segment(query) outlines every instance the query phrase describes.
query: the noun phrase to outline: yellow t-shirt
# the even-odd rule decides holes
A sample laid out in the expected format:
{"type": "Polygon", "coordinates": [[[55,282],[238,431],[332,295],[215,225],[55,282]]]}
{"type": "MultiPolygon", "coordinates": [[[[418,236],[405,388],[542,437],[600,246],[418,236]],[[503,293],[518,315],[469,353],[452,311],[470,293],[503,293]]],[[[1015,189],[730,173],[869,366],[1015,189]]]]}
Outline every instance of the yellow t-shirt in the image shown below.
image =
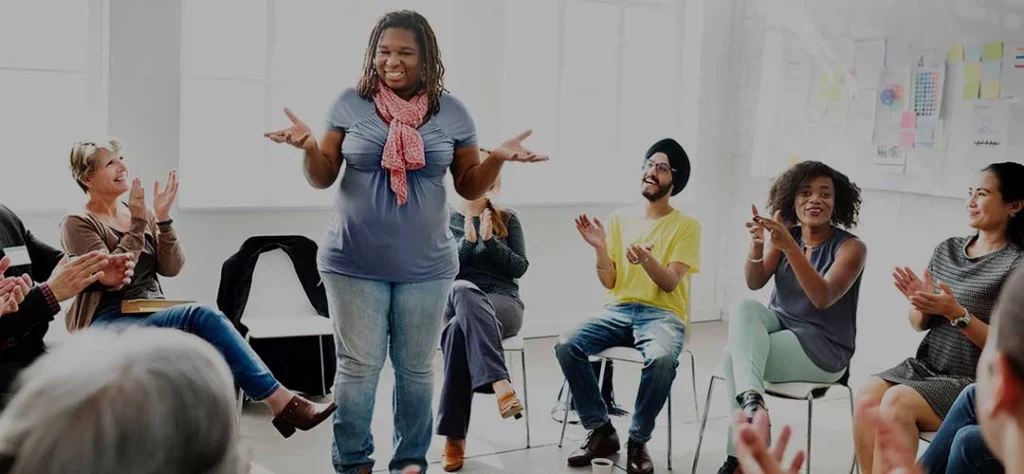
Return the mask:
{"type": "Polygon", "coordinates": [[[700,248],[701,228],[697,220],[675,209],[668,214],[656,220],[647,219],[640,211],[621,211],[614,214],[609,220],[607,227],[607,246],[609,254],[616,267],[616,284],[605,296],[605,304],[638,303],[667,310],[679,316],[684,322],[688,322],[687,305],[690,292],[685,277],[673,292],[665,292],[655,283],[641,266],[629,263],[625,256],[628,246],[635,243],[653,243],[651,253],[653,259],[666,266],[674,261],[687,265],[690,273],[700,272],[700,248]]]}

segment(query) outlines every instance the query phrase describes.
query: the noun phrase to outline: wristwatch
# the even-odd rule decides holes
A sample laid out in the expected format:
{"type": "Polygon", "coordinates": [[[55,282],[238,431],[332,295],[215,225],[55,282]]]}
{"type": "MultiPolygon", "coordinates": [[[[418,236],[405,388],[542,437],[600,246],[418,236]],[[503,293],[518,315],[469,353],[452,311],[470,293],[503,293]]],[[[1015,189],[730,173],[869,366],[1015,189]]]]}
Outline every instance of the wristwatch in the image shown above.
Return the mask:
{"type": "Polygon", "coordinates": [[[964,329],[971,323],[972,317],[969,311],[965,309],[965,314],[960,317],[950,321],[950,324],[958,329],[964,329]]]}

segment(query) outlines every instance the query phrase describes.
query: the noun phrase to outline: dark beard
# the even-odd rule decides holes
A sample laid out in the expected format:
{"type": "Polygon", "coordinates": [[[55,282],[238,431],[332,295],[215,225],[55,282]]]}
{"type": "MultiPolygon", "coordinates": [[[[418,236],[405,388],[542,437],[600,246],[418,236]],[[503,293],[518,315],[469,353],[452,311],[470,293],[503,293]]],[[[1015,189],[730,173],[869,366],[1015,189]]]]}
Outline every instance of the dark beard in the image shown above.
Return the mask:
{"type": "Polygon", "coordinates": [[[672,189],[672,183],[662,186],[660,184],[656,191],[652,193],[649,193],[643,190],[642,194],[649,202],[653,202],[657,201],[661,199],[670,193],[672,189]]]}

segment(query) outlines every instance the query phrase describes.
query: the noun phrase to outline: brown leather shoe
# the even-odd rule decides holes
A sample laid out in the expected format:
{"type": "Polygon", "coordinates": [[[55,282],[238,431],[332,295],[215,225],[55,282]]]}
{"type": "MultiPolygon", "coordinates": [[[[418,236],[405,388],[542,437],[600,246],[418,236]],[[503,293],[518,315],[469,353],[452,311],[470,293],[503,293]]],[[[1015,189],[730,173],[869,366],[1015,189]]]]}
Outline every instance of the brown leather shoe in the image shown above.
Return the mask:
{"type": "Polygon", "coordinates": [[[524,411],[524,407],[514,391],[509,391],[497,399],[500,414],[503,419],[514,417],[518,419],[522,418],[522,412],[524,411]]]}
{"type": "Polygon", "coordinates": [[[443,470],[447,472],[455,472],[461,470],[464,464],[465,457],[464,448],[464,440],[462,445],[448,441],[447,440],[443,452],[441,465],[443,470]]]}
{"type": "Polygon", "coordinates": [[[570,454],[567,460],[568,465],[572,467],[583,467],[590,466],[591,461],[596,458],[603,458],[608,457],[618,452],[621,448],[619,439],[617,433],[613,432],[609,435],[602,435],[595,431],[591,431],[588,435],[584,443],[575,451],[570,454]]]}
{"type": "Polygon", "coordinates": [[[627,474],[652,474],[654,470],[653,463],[645,444],[636,443],[631,442],[627,442],[627,474]]]}
{"type": "Polygon", "coordinates": [[[310,430],[331,416],[336,410],[336,403],[320,404],[315,403],[295,394],[286,406],[271,422],[284,438],[288,438],[298,429],[304,431],[310,430]]]}

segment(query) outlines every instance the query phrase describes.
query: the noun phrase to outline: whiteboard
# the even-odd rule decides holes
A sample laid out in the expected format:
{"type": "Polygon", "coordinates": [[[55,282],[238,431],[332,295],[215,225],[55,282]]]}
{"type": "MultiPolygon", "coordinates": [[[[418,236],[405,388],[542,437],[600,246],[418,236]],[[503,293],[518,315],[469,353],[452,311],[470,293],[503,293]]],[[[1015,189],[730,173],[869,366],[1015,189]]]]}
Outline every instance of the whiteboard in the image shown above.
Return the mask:
{"type": "Polygon", "coordinates": [[[977,170],[994,161],[1022,161],[1024,146],[1012,137],[1024,137],[1024,107],[1019,98],[1007,97],[1007,75],[1003,75],[1003,95],[997,100],[965,100],[963,90],[965,69],[963,61],[947,61],[951,46],[1002,41],[1007,48],[1024,38],[1018,22],[1024,15],[1024,8],[1001,5],[954,7],[930,1],[885,2],[870,0],[862,2],[762,0],[754,3],[765,10],[767,21],[756,110],[753,152],[750,173],[758,177],[775,177],[796,161],[813,160],[825,162],[851,177],[862,188],[951,197],[965,197],[977,170]],[[898,146],[903,139],[901,126],[902,112],[911,110],[915,72],[936,65],[944,83],[934,144],[903,149],[904,159],[878,160],[878,145],[898,146]],[[884,41],[884,65],[877,78],[863,77],[855,64],[860,58],[860,45],[884,41]],[[1000,147],[978,147],[973,144],[978,106],[985,110],[984,117],[1002,129],[1007,138],[1000,147]],[[841,73],[840,113],[823,113],[831,98],[822,89],[820,79],[836,70],[841,73]],[[905,95],[901,105],[884,107],[878,95],[901,77],[905,95]],[[869,130],[859,117],[874,116],[869,130]],[[860,91],[873,91],[872,100],[864,101],[860,91]],[[875,111],[864,113],[867,106],[875,106],[875,111]],[[882,166],[902,162],[902,166],[882,166]]]}

